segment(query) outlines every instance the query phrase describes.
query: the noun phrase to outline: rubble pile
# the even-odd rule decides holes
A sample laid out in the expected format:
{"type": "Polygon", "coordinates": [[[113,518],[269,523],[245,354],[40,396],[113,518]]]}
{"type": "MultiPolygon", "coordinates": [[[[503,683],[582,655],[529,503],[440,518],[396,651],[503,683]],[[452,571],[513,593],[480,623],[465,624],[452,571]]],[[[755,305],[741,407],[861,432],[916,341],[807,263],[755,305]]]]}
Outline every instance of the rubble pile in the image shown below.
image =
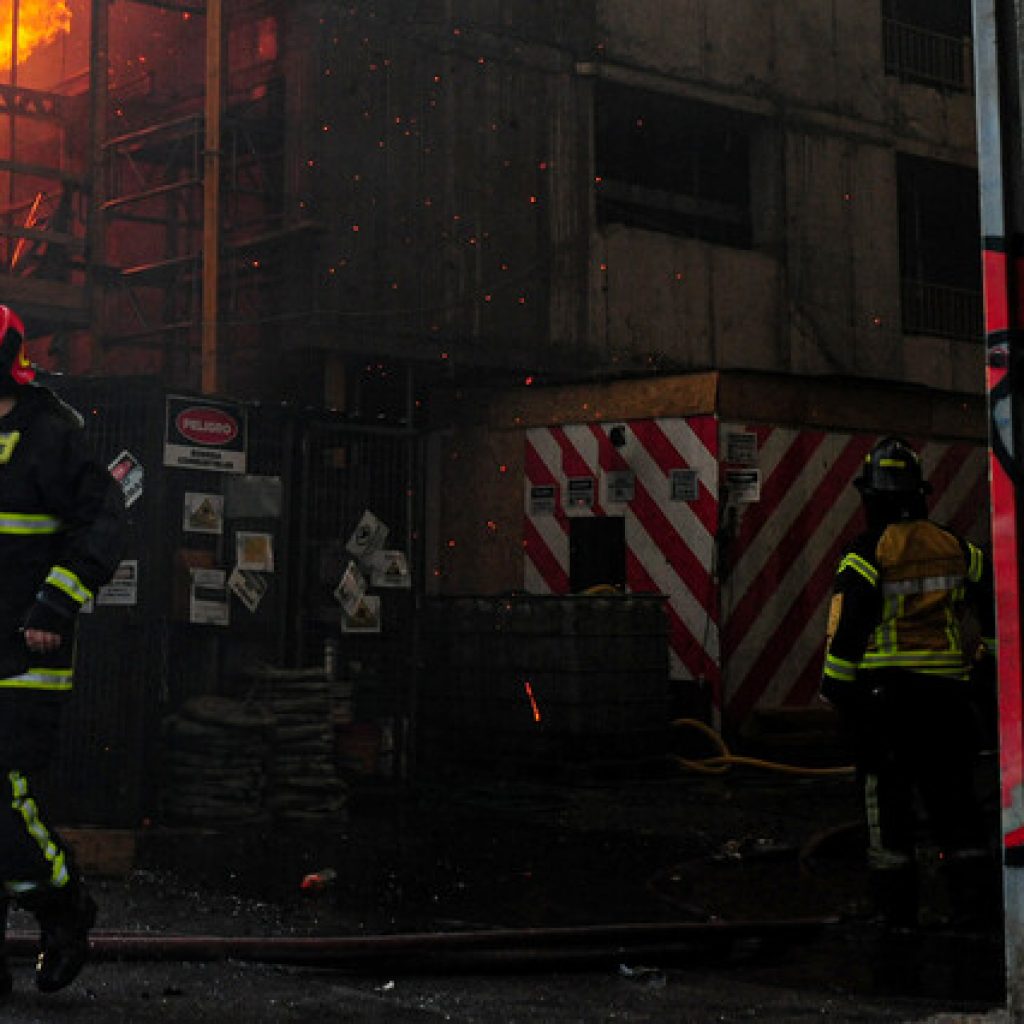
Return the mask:
{"type": "Polygon", "coordinates": [[[192,698],[162,722],[164,781],[161,794],[163,818],[169,823],[206,825],[255,824],[269,819],[265,806],[266,770],[274,721],[266,710],[250,703],[217,696],[206,695],[192,698]]]}

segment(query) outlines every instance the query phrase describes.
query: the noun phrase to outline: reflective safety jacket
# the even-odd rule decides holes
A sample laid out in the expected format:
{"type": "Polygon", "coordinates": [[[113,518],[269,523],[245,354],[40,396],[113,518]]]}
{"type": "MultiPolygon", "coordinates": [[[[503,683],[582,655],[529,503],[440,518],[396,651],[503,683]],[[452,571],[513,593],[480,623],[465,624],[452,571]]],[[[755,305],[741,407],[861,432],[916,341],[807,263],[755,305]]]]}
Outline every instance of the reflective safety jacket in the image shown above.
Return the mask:
{"type": "Polygon", "coordinates": [[[125,509],[122,491],[106,469],[90,455],[85,445],[81,417],[44,386],[19,387],[16,406],[0,420],[0,692],[29,692],[60,693],[71,689],[75,622],[80,609],[112,575],[119,561],[125,509]],[[28,651],[23,632],[25,624],[59,634],[63,639],[56,652],[41,654],[28,651]]]}
{"type": "Polygon", "coordinates": [[[830,700],[840,697],[855,684],[859,671],[896,668],[916,673],[967,680],[974,651],[964,651],[962,623],[965,607],[972,606],[987,644],[994,648],[994,613],[990,562],[977,546],[925,518],[894,523],[859,537],[840,561],[829,613],[828,644],[821,693],[830,700]]]}

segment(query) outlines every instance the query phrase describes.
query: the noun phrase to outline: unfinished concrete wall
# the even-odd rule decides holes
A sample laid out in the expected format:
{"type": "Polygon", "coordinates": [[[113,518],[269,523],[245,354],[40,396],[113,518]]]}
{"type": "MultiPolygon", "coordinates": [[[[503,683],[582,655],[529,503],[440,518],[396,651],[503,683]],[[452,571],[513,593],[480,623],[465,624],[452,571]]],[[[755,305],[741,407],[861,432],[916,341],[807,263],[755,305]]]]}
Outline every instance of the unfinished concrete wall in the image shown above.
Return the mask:
{"type": "Polygon", "coordinates": [[[588,45],[589,5],[500,3],[495,0],[430,1],[418,4],[387,2],[310,9],[316,60],[297,50],[296,61],[314,65],[309,95],[296,97],[308,119],[323,110],[315,144],[295,166],[296,196],[308,196],[307,213],[325,226],[320,301],[324,330],[321,342],[352,350],[446,362],[449,366],[543,367],[567,348],[574,359],[586,333],[586,249],[589,220],[589,95],[572,70],[588,45]]]}
{"type": "Polygon", "coordinates": [[[427,566],[427,592],[451,594],[494,594],[522,590],[524,566],[522,546],[523,530],[523,432],[519,430],[490,430],[475,426],[454,429],[436,438],[429,491],[435,515],[428,537],[427,550],[435,554],[435,563],[427,566]]]}
{"type": "Polygon", "coordinates": [[[902,370],[899,347],[898,290],[898,242],[896,234],[895,174],[890,152],[824,133],[812,135],[793,132],[786,139],[787,236],[791,370],[806,374],[862,374],[899,380],[902,370]]]}
{"type": "Polygon", "coordinates": [[[707,245],[696,240],[642,231],[618,225],[609,225],[594,238],[595,285],[593,336],[603,350],[601,360],[625,370],[739,368],[778,369],[783,354],[779,349],[778,265],[772,257],[763,253],[707,245]]]}
{"type": "Polygon", "coordinates": [[[941,90],[889,78],[884,81],[888,99],[886,109],[887,119],[896,132],[895,146],[899,149],[925,156],[948,160],[968,166],[975,166],[977,162],[975,123],[975,98],[972,93],[941,90]]]}
{"type": "Polygon", "coordinates": [[[642,0],[626,5],[598,0],[598,30],[603,61],[593,73],[624,85],[671,94],[745,113],[752,125],[751,180],[752,251],[743,251],[611,225],[597,233],[592,254],[593,335],[608,359],[657,366],[660,353],[672,368],[762,368],[809,375],[833,374],[888,379],[976,393],[983,389],[981,347],[973,342],[904,335],[901,321],[896,159],[900,152],[971,166],[974,161],[973,97],[905,82],[885,74],[881,7],[847,0],[730,0],[642,0]]]}
{"type": "Polygon", "coordinates": [[[783,4],[760,0],[731,0],[726,5],[715,0],[637,0],[628,4],[598,0],[598,32],[608,60],[713,87],[723,87],[755,97],[761,97],[878,120],[884,108],[886,91],[881,88],[881,21],[878,5],[845,0],[788,0],[783,4]]]}

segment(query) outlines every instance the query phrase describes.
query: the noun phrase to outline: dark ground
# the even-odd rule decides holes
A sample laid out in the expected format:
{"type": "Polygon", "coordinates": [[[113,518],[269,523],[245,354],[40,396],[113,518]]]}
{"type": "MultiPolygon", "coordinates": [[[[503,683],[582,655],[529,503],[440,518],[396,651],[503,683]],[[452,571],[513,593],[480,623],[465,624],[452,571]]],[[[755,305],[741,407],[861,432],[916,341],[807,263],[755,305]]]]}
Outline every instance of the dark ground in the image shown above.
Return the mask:
{"type": "MultiPolygon", "coordinates": [[[[582,771],[554,782],[520,778],[447,780],[406,792],[362,786],[356,793],[346,826],[332,835],[321,830],[238,830],[231,834],[154,829],[142,837],[136,869],[125,879],[94,880],[103,911],[97,931],[271,936],[470,932],[646,922],[828,918],[830,923],[784,940],[752,937],[732,942],[689,941],[683,948],[606,949],[582,959],[378,958],[336,967],[242,963],[116,963],[100,957],[72,989],[48,998],[31,989],[28,960],[16,962],[18,991],[2,1012],[14,1024],[42,1021],[416,1021],[511,1022],[828,1020],[849,1022],[1002,1019],[1002,952],[999,934],[960,936],[942,927],[942,889],[926,869],[924,926],[918,933],[886,942],[868,921],[860,852],[860,804],[852,778],[779,776],[743,768],[718,777],[665,769],[626,771],[582,771]],[[336,882],[313,895],[299,890],[303,875],[326,868],[336,871],[336,882]]],[[[32,925],[20,912],[12,923],[20,932],[32,925]]]]}

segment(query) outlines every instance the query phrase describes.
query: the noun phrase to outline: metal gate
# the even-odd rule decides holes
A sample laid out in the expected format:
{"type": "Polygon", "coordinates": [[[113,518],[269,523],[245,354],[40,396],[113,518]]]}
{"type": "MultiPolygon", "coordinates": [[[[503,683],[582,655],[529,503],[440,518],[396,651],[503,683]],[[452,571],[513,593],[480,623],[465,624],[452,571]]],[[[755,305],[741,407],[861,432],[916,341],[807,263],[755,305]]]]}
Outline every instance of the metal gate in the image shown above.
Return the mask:
{"type": "Polygon", "coordinates": [[[299,555],[296,635],[300,662],[311,665],[321,659],[334,663],[334,675],[352,701],[352,724],[371,734],[381,760],[368,771],[396,778],[408,771],[416,690],[419,638],[417,609],[422,588],[422,460],[417,439],[413,431],[348,424],[325,416],[306,419],[302,435],[303,504],[297,515],[299,555]],[[354,556],[347,546],[367,512],[387,529],[382,550],[401,553],[410,572],[389,580],[364,570],[376,610],[367,622],[354,626],[341,615],[334,591],[354,556]]]}
{"type": "Polygon", "coordinates": [[[144,468],[142,494],[130,507],[123,559],[134,563],[135,593],[81,616],[75,695],[67,709],[61,745],[47,789],[52,816],[65,823],[128,826],[158,815],[160,786],[160,721],[186,699],[199,694],[242,695],[255,664],[294,668],[321,664],[327,651],[333,652],[339,672],[352,676],[354,714],[385,726],[403,751],[413,692],[415,595],[420,591],[417,515],[419,461],[414,433],[346,422],[342,416],[261,404],[236,403],[247,429],[244,473],[165,464],[168,394],[162,383],[149,377],[106,380],[76,379],[46,381],[86,417],[86,437],[97,456],[108,466],[125,451],[144,468]],[[402,550],[412,571],[401,587],[373,590],[380,600],[379,631],[342,632],[342,612],[333,592],[347,564],[345,544],[367,509],[388,526],[387,545],[402,550]],[[252,609],[227,592],[229,623],[196,622],[189,582],[197,565],[231,570],[243,535],[269,538],[273,569],[259,575],[266,590],[252,609]],[[223,511],[219,532],[190,531],[187,510],[203,495],[223,511]]]}

